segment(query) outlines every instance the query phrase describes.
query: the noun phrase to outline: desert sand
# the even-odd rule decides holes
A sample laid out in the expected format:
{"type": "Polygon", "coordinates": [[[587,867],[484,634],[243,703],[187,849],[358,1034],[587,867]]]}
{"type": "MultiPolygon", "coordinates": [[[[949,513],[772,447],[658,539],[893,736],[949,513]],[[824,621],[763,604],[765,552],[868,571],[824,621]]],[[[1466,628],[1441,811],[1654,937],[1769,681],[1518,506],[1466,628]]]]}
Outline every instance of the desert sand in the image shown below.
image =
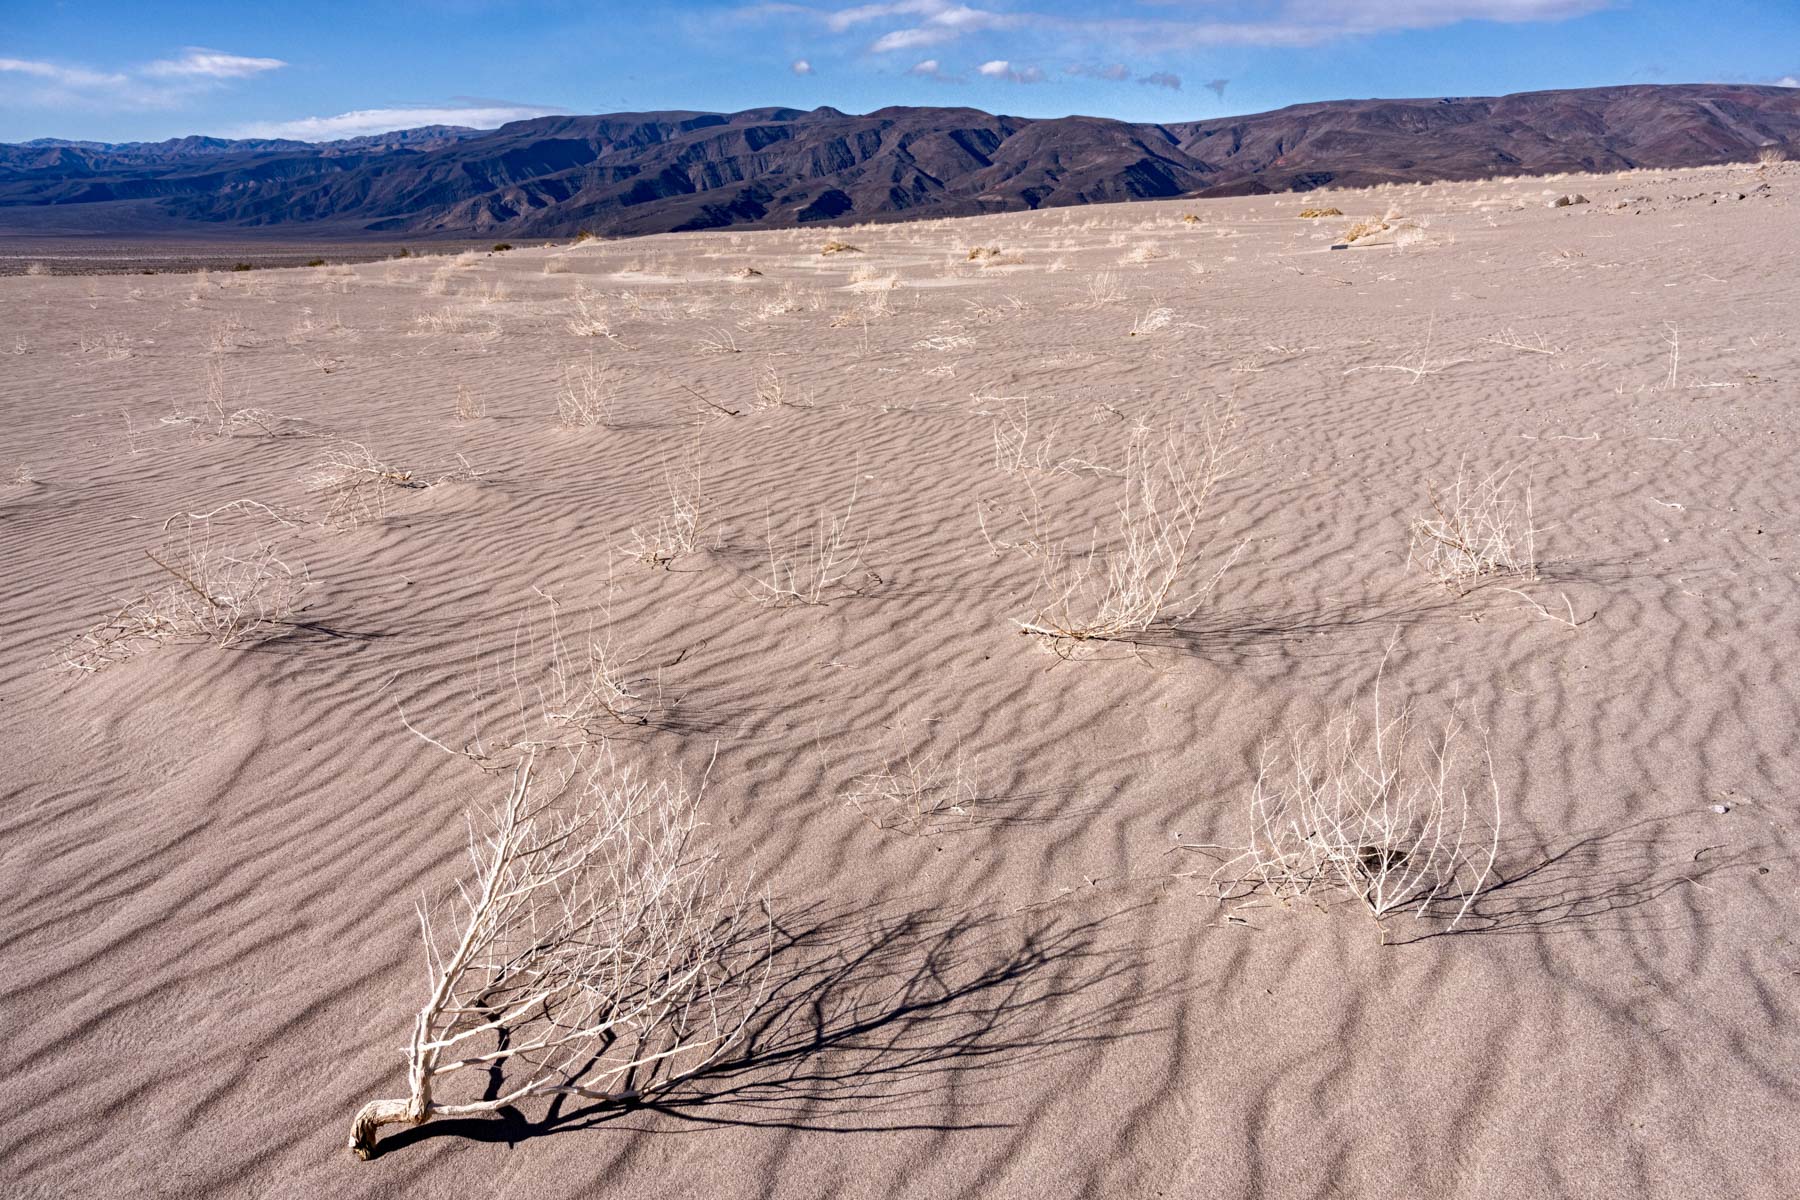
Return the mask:
{"type": "Polygon", "coordinates": [[[1096,207],[851,229],[689,234],[285,271],[0,279],[0,721],[0,895],[0,1194],[8,1196],[1787,1197],[1800,1182],[1800,874],[1796,379],[1800,381],[1800,168],[1781,164],[1096,207]],[[770,928],[765,992],[742,1037],[704,1071],[642,1106],[532,1099],[509,1113],[386,1129],[372,1162],[346,1152],[348,1122],[366,1100],[405,1095],[407,1036],[428,987],[415,904],[445,897],[466,872],[467,813],[504,795],[509,775],[464,753],[535,701],[555,633],[606,644],[633,715],[598,728],[594,753],[696,787],[701,839],[770,928]],[[1493,865],[1467,904],[1373,916],[1343,890],[1220,896],[1219,847],[1241,846],[1263,749],[1368,704],[1379,673],[1384,703],[1465,722],[1456,780],[1480,800],[1469,841],[1493,865]],[[1109,544],[1133,447],[1197,433],[1232,438],[1183,587],[1218,580],[1200,603],[1121,640],[1033,637],[1050,547],[1109,544]],[[132,600],[178,587],[151,557],[196,529],[224,546],[263,541],[307,585],[294,612],[225,648],[175,632],[102,648],[77,639],[132,600]],[[1531,488],[1531,568],[1447,587],[1409,560],[1412,523],[1459,468],[1531,488]],[[813,595],[771,597],[768,562],[822,529],[844,552],[813,595]],[[397,478],[358,501],[307,484],[353,441],[397,478]],[[869,781],[911,754],[933,778],[922,804],[889,803],[869,781]],[[655,553],[683,497],[703,526],[690,551],[655,553]],[[1330,249],[1357,222],[1388,227],[1330,249]]]}

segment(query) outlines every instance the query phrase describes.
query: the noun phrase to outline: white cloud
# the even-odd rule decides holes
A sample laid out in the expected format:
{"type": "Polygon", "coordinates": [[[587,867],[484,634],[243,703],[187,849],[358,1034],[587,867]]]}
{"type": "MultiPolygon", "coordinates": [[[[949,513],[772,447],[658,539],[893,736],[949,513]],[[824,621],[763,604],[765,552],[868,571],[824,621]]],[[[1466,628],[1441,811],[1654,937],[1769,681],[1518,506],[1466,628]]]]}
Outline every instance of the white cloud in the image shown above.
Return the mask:
{"type": "Polygon", "coordinates": [[[938,82],[957,84],[967,82],[961,76],[945,72],[937,59],[926,59],[918,62],[906,71],[906,75],[931,79],[938,82]]]}
{"type": "Polygon", "coordinates": [[[246,78],[288,66],[282,59],[241,56],[195,47],[188,47],[178,59],[160,60],[148,64],[141,70],[144,75],[156,78],[196,78],[222,80],[246,78]]]}
{"type": "Polygon", "coordinates": [[[1790,75],[1772,81],[1774,86],[1789,88],[1800,88],[1800,77],[1790,75]]]}
{"type": "Polygon", "coordinates": [[[79,67],[69,67],[42,61],[0,58],[0,71],[20,74],[52,84],[72,88],[116,87],[128,83],[128,77],[122,74],[99,72],[79,67]]]}
{"type": "Polygon", "coordinates": [[[793,74],[797,76],[807,76],[815,73],[812,64],[806,59],[802,58],[793,61],[790,67],[793,74]]]}
{"type": "Polygon", "coordinates": [[[564,110],[537,106],[517,105],[513,106],[415,107],[364,109],[323,117],[306,117],[280,122],[259,122],[240,127],[233,134],[240,137],[283,138],[306,141],[327,141],[431,125],[457,125],[483,129],[494,128],[509,122],[560,113],[564,110]]]}
{"type": "Polygon", "coordinates": [[[1346,37],[1434,27],[1475,20],[1513,23],[1563,20],[1622,5],[1626,0],[1217,0],[1211,7],[1216,15],[1206,20],[1179,17],[1073,16],[1027,10],[993,11],[949,0],[890,0],[835,8],[789,3],[765,3],[741,9],[746,15],[811,20],[840,35],[875,23],[895,26],[879,33],[867,48],[875,54],[952,44],[973,34],[1004,31],[1053,36],[1065,44],[1088,45],[1097,50],[1130,46],[1149,53],[1225,45],[1262,46],[1313,46],[1346,37]]]}
{"type": "Polygon", "coordinates": [[[79,108],[102,111],[126,108],[175,108],[202,93],[288,65],[279,59],[243,56],[199,48],[187,48],[179,58],[159,60],[119,70],[106,70],[34,60],[0,58],[0,101],[45,108],[79,108]],[[10,87],[6,76],[18,77],[10,87]]]}
{"type": "Polygon", "coordinates": [[[1024,84],[1041,82],[1044,77],[1042,71],[1034,65],[1016,68],[1007,60],[992,60],[982,64],[975,69],[983,77],[1024,84]]]}

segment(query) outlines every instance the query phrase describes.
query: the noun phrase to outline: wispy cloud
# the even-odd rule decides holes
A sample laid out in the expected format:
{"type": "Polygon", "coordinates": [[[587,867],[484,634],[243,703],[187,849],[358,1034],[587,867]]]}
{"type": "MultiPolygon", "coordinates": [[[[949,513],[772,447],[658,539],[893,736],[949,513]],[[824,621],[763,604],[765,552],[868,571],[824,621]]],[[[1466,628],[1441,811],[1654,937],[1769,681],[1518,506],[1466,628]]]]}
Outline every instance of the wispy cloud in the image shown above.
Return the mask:
{"type": "Polygon", "coordinates": [[[1222,101],[1226,89],[1231,81],[1225,78],[1217,78],[1205,82],[1202,86],[1214,93],[1222,101]]]}
{"type": "Polygon", "coordinates": [[[175,108],[206,92],[287,66],[281,59],[238,55],[192,46],[176,57],[113,70],[42,60],[0,58],[0,99],[30,107],[111,110],[134,107],[175,108]]]}
{"type": "Polygon", "coordinates": [[[1150,54],[1226,45],[1284,47],[1313,46],[1348,37],[1444,26],[1466,21],[1518,23],[1561,21],[1617,6],[1624,0],[1214,0],[1206,17],[1075,16],[1024,9],[1002,11],[980,8],[954,0],[892,0],[837,7],[768,2],[740,9],[745,15],[812,22],[837,35],[865,31],[874,35],[865,48],[876,54],[948,45],[976,35],[1011,32],[1052,37],[1068,48],[1129,48],[1150,54]]]}
{"type": "Polygon", "coordinates": [[[1064,73],[1072,76],[1084,77],[1118,82],[1131,79],[1132,70],[1121,62],[1103,66],[1095,66],[1076,64],[1065,67],[1064,73]]]}
{"type": "Polygon", "coordinates": [[[1042,82],[1044,75],[1040,68],[1033,66],[1016,67],[1007,60],[991,60],[980,65],[976,68],[978,74],[984,77],[1013,83],[1028,84],[1042,82]]]}
{"type": "Polygon", "coordinates": [[[142,74],[155,78],[229,80],[247,78],[287,66],[286,62],[275,58],[242,56],[196,47],[188,47],[179,58],[154,61],[142,68],[142,74]]]}
{"type": "Polygon", "coordinates": [[[1063,70],[1066,75],[1112,82],[1129,82],[1135,78],[1137,83],[1177,90],[1181,90],[1182,82],[1180,77],[1167,71],[1159,71],[1139,76],[1129,67],[1121,62],[1100,66],[1077,64],[1066,66],[1063,70]]]}
{"type": "Polygon", "coordinates": [[[93,71],[87,68],[68,66],[43,61],[0,58],[0,71],[23,76],[66,88],[91,88],[116,87],[128,83],[129,77],[123,74],[93,71]]]}
{"type": "Polygon", "coordinates": [[[232,131],[238,137],[283,138],[306,141],[327,141],[434,125],[453,125],[484,129],[497,127],[513,121],[563,113],[564,109],[530,105],[491,105],[487,106],[399,107],[356,110],[330,116],[311,116],[284,121],[250,123],[232,131]]]}

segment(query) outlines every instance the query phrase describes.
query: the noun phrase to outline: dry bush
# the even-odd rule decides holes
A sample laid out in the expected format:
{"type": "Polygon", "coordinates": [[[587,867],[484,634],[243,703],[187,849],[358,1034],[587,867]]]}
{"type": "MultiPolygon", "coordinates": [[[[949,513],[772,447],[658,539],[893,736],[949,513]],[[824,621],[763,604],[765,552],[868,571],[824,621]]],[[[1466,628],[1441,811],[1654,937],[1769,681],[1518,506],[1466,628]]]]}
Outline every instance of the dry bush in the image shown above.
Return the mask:
{"type": "Polygon", "coordinates": [[[564,257],[551,257],[546,259],[543,271],[544,275],[552,275],[568,273],[572,270],[570,265],[564,257]]]}
{"type": "Polygon", "coordinates": [[[429,479],[414,468],[396,466],[380,460],[363,443],[346,440],[328,448],[322,458],[302,481],[309,491],[320,494],[328,507],[320,523],[335,530],[350,530],[368,520],[385,516],[393,491],[419,489],[447,482],[480,478],[480,473],[458,454],[458,466],[429,479]]]}
{"type": "Polygon", "coordinates": [[[1417,918],[1448,916],[1453,929],[1485,887],[1497,856],[1500,825],[1500,793],[1489,760],[1484,784],[1470,785],[1459,766],[1457,752],[1463,726],[1453,712],[1433,737],[1420,731],[1409,706],[1392,716],[1383,713],[1378,674],[1371,717],[1365,722],[1353,709],[1319,729],[1297,730],[1284,750],[1266,747],[1249,802],[1245,844],[1203,849],[1236,851],[1212,875],[1222,898],[1248,901],[1260,897],[1284,903],[1336,893],[1353,897],[1378,921],[1407,909],[1417,918]]]}
{"type": "Polygon", "coordinates": [[[1461,592],[1482,578],[1505,575],[1536,579],[1535,539],[1530,482],[1526,480],[1521,493],[1511,487],[1519,468],[1502,468],[1480,478],[1470,473],[1464,460],[1448,488],[1428,480],[1427,492],[1432,514],[1413,519],[1407,566],[1418,565],[1437,581],[1461,592]]]}
{"type": "Polygon", "coordinates": [[[976,816],[977,790],[974,773],[960,744],[944,754],[932,748],[905,749],[885,755],[877,768],[852,778],[842,796],[845,804],[878,829],[902,831],[914,835],[937,832],[957,823],[971,823],[976,816]]]}
{"type": "Polygon", "coordinates": [[[557,398],[557,419],[561,425],[571,428],[589,428],[609,423],[615,396],[606,368],[590,357],[586,363],[565,364],[563,384],[557,398]]]}
{"type": "Polygon", "coordinates": [[[1164,329],[1172,323],[1174,315],[1173,310],[1166,307],[1155,307],[1135,318],[1128,337],[1144,337],[1164,329]]]}
{"type": "Polygon", "coordinates": [[[472,392],[465,383],[459,383],[453,413],[456,420],[464,422],[483,418],[487,415],[488,409],[486,397],[472,392]]]}
{"type": "Polygon", "coordinates": [[[35,277],[45,277],[51,274],[48,265],[40,261],[33,261],[28,263],[24,271],[25,275],[35,277]]]}
{"type": "Polygon", "coordinates": [[[1340,239],[1343,243],[1348,244],[1385,232],[1390,228],[1385,220],[1358,222],[1350,228],[1340,239]]]}
{"type": "Polygon", "coordinates": [[[1316,219],[1343,215],[1341,210],[1335,207],[1316,207],[1303,209],[1298,216],[1303,219],[1316,219]]]}
{"type": "Polygon", "coordinates": [[[223,438],[242,432],[258,433],[273,437],[289,432],[300,421],[259,407],[233,405],[221,355],[215,352],[208,355],[204,365],[206,381],[204,410],[200,413],[189,413],[177,408],[161,420],[165,425],[190,427],[199,435],[223,438]]]}
{"type": "Polygon", "coordinates": [[[676,1087],[716,1062],[740,1040],[765,991],[773,925],[721,872],[718,852],[699,845],[698,797],[680,780],[651,782],[605,755],[596,763],[574,756],[556,771],[543,767],[535,753],[521,762],[503,799],[470,819],[470,866],[447,904],[418,906],[427,966],[425,1001],[414,1018],[406,1056],[407,1095],[368,1102],[353,1119],[347,1146],[360,1158],[370,1158],[381,1127],[502,1111],[541,1097],[570,1096],[602,1104],[633,1104],[676,1087]]]}
{"type": "Polygon", "coordinates": [[[734,354],[743,353],[737,343],[734,334],[730,329],[720,327],[714,329],[706,336],[699,339],[697,346],[699,353],[734,354]]]}
{"type": "Polygon", "coordinates": [[[78,334],[77,342],[80,353],[85,355],[98,353],[106,361],[119,361],[131,357],[131,342],[124,334],[116,331],[106,331],[94,334],[84,333],[78,334]]]}
{"type": "Polygon", "coordinates": [[[1005,474],[1013,475],[1030,471],[1048,471],[1054,468],[1053,448],[1057,430],[1055,424],[1033,439],[1029,401],[1022,400],[1016,407],[1011,407],[993,417],[992,430],[995,468],[1005,474]]]}
{"type": "Polygon", "coordinates": [[[1116,278],[1112,272],[1103,270],[1097,273],[1089,280],[1088,287],[1089,303],[1096,308],[1119,302],[1124,299],[1124,290],[1118,286],[1116,278]]]}
{"type": "Polygon", "coordinates": [[[665,698],[660,670],[647,673],[642,667],[643,656],[618,636],[608,605],[589,612],[575,634],[566,633],[559,601],[540,590],[546,606],[542,617],[522,616],[505,651],[490,658],[484,655],[475,669],[475,711],[468,736],[456,747],[417,727],[402,708],[400,715],[409,730],[441,750],[464,757],[490,772],[513,768],[528,754],[552,750],[572,750],[645,730],[672,706],[665,698]]]}
{"type": "Polygon", "coordinates": [[[1211,554],[1215,538],[1202,532],[1213,491],[1227,474],[1233,455],[1234,415],[1229,409],[1205,415],[1198,430],[1158,437],[1146,426],[1133,432],[1122,477],[1116,537],[1104,548],[1096,541],[1082,554],[1061,546],[1045,550],[1039,593],[1047,597],[1030,619],[1018,622],[1023,632],[1057,643],[1130,639],[1162,621],[1184,619],[1203,605],[1238,552],[1235,548],[1204,576],[1195,579],[1195,572],[1211,554]]]}
{"type": "Polygon", "coordinates": [[[827,256],[846,253],[863,253],[859,247],[838,240],[830,240],[820,250],[821,256],[827,256]]]}
{"type": "Polygon", "coordinates": [[[1763,165],[1771,165],[1778,164],[1788,161],[1789,155],[1786,148],[1778,145],[1771,145],[1758,148],[1757,161],[1763,165]]]}
{"type": "Polygon", "coordinates": [[[717,541],[717,535],[702,480],[702,471],[697,461],[689,459],[678,469],[665,469],[669,510],[658,517],[654,525],[640,528],[634,525],[624,551],[650,567],[669,567],[680,555],[694,553],[717,541]]]}
{"type": "Polygon", "coordinates": [[[59,656],[67,667],[92,673],[163,642],[207,642],[224,648],[264,642],[291,632],[302,595],[311,582],[304,567],[284,560],[270,532],[270,526],[291,527],[298,522],[266,506],[246,501],[233,503],[209,513],[179,515],[164,523],[164,543],[145,554],[171,582],[138,596],[67,643],[59,656]],[[245,533],[233,520],[256,522],[257,532],[245,533]]]}
{"type": "Polygon", "coordinates": [[[767,578],[755,578],[745,596],[763,607],[817,606],[825,603],[832,592],[856,591],[874,576],[863,568],[861,557],[862,543],[853,543],[849,534],[858,494],[854,487],[842,516],[821,513],[811,531],[784,541],[778,538],[771,522],[766,537],[768,558],[767,578]]]}
{"type": "Polygon", "coordinates": [[[966,261],[979,261],[998,258],[1002,252],[998,247],[975,246],[967,252],[966,261]]]}
{"type": "Polygon", "coordinates": [[[597,303],[596,298],[579,287],[572,301],[577,314],[567,323],[568,330],[576,336],[589,337],[597,336],[614,338],[607,312],[597,303]]]}
{"type": "Polygon", "coordinates": [[[754,394],[754,406],[758,411],[782,408],[809,409],[815,406],[809,401],[797,400],[791,395],[774,363],[765,361],[760,368],[754,394]]]}

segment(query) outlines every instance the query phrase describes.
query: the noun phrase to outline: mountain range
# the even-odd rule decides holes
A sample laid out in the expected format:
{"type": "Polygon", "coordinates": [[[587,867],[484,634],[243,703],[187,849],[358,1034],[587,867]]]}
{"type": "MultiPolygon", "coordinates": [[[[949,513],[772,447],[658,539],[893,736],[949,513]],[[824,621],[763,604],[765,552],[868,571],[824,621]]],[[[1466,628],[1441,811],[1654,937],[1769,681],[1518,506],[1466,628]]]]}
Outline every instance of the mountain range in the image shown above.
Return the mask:
{"type": "Polygon", "coordinates": [[[1034,120],[962,108],[891,107],[858,116],[831,109],[762,108],[727,114],[683,111],[535,118],[488,131],[435,126],[325,143],[187,137],[164,142],[115,144],[48,139],[0,147],[0,229],[163,233],[556,237],[582,231],[618,235],[727,227],[770,227],[962,215],[1124,200],[1311,190],[1316,187],[1714,164],[1800,149],[1800,89],[1747,85],[1624,85],[1479,97],[1322,101],[1246,116],[1156,124],[1078,116],[1034,120]]]}

